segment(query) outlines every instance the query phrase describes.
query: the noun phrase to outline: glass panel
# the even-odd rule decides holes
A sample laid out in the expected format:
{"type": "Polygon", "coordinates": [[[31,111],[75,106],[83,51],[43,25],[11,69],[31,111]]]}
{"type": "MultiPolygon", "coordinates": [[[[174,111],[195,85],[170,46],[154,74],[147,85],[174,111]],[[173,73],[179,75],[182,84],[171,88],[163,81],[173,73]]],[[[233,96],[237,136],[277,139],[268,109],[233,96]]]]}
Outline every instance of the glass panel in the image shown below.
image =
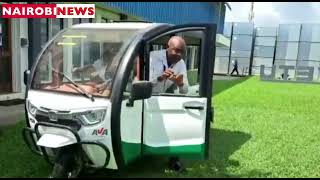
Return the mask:
{"type": "Polygon", "coordinates": [[[200,46],[187,45],[187,49],[184,59],[186,63],[187,69],[187,70],[196,69],[198,68],[198,64],[199,56],[198,58],[200,47],[200,46]]]}
{"type": "Polygon", "coordinates": [[[288,25],[284,24],[280,24],[279,27],[279,35],[278,40],[281,41],[299,41],[300,31],[300,24],[297,25],[293,24],[288,25]]]}
{"type": "Polygon", "coordinates": [[[254,27],[252,23],[234,23],[234,28],[233,26],[234,30],[233,33],[236,34],[241,34],[252,35],[253,33],[253,29],[254,27]]]}
{"type": "Polygon", "coordinates": [[[238,35],[237,36],[233,36],[232,43],[232,50],[242,50],[251,51],[252,40],[252,36],[242,35],[244,36],[238,35]]]}
{"type": "Polygon", "coordinates": [[[277,34],[277,28],[273,27],[259,27],[258,29],[257,27],[256,35],[259,36],[276,36],[277,34]]]}
{"type": "Polygon", "coordinates": [[[273,37],[256,37],[255,41],[255,45],[270,46],[275,46],[275,39],[277,38],[273,37]]]}
{"type": "Polygon", "coordinates": [[[221,47],[216,47],[216,56],[229,56],[229,48],[221,47]]]}
{"type": "Polygon", "coordinates": [[[311,43],[301,42],[299,45],[299,60],[316,60],[320,61],[320,43],[311,43]]]}
{"type": "Polygon", "coordinates": [[[309,43],[305,43],[301,42],[299,45],[299,50],[298,59],[301,60],[309,60],[310,50],[310,48],[311,44],[309,43]]]}
{"type": "Polygon", "coordinates": [[[264,70],[265,74],[271,74],[273,59],[271,58],[254,58],[253,63],[252,70],[252,74],[255,75],[260,75],[260,71],[261,65],[265,65],[265,69],[264,70]]]}
{"type": "Polygon", "coordinates": [[[292,42],[288,43],[282,42],[278,42],[277,44],[276,55],[276,59],[285,59],[296,60],[297,58],[298,47],[298,43],[292,42]]]}
{"type": "MultiPolygon", "coordinates": [[[[98,60],[100,58],[100,54],[103,52],[100,52],[100,43],[94,42],[87,42],[89,43],[84,43],[84,65],[86,65],[94,63],[94,61],[98,60]]],[[[109,48],[107,47],[103,47],[103,49],[109,48]]],[[[105,43],[104,46],[106,46],[105,43]]]]}
{"type": "Polygon", "coordinates": [[[314,42],[320,42],[320,25],[318,24],[303,24],[302,27],[301,37],[301,41],[314,42]]]}
{"type": "MultiPolygon", "coordinates": [[[[81,59],[81,50],[82,50],[80,46],[80,48],[77,46],[72,46],[72,56],[73,68],[80,67],[82,66],[81,59]]],[[[78,44],[81,44],[81,39],[79,38],[77,39],[73,39],[73,43],[74,42],[78,44]]],[[[80,74],[76,74],[73,76],[77,79],[80,78],[80,74]]]]}
{"type": "Polygon", "coordinates": [[[224,30],[223,34],[228,37],[232,36],[231,35],[232,25],[232,23],[227,22],[226,24],[225,22],[224,30]]]}
{"type": "Polygon", "coordinates": [[[229,59],[228,57],[216,57],[215,60],[214,73],[228,74],[227,73],[228,69],[228,65],[229,59]]]}
{"type": "Polygon", "coordinates": [[[249,58],[251,54],[251,51],[244,51],[236,50],[232,50],[231,55],[231,57],[245,57],[249,58]]]}
{"type": "Polygon", "coordinates": [[[310,46],[309,56],[309,60],[316,60],[320,61],[320,44],[318,43],[312,43],[310,46]]]}
{"type": "Polygon", "coordinates": [[[45,19],[41,18],[40,21],[40,39],[42,49],[43,47],[48,40],[48,31],[47,27],[48,23],[48,19],[45,19]]]}
{"type": "Polygon", "coordinates": [[[32,89],[39,89],[51,91],[57,91],[82,95],[81,90],[77,89],[69,79],[73,80],[79,86],[90,94],[97,96],[110,97],[111,95],[113,77],[121,59],[124,49],[128,44],[138,30],[139,29],[106,29],[102,30],[98,29],[70,29],[61,34],[52,42],[41,56],[36,68],[34,78],[32,82],[32,89]],[[73,59],[72,55],[76,54],[72,51],[77,51],[77,54],[78,59],[73,59]],[[85,66],[84,61],[91,62],[85,66]],[[104,50],[100,54],[100,48],[104,50]]]}
{"type": "Polygon", "coordinates": [[[273,61],[273,59],[271,58],[266,58],[254,57],[253,62],[253,66],[257,66],[260,67],[261,65],[265,65],[267,67],[272,67],[273,61]]]}
{"type": "MultiPolygon", "coordinates": [[[[255,75],[260,75],[260,71],[261,67],[259,66],[253,66],[252,69],[252,74],[255,75]]],[[[272,67],[266,67],[265,65],[264,73],[268,75],[272,74],[271,73],[272,67]]]]}
{"type": "Polygon", "coordinates": [[[130,96],[131,90],[132,92],[132,84],[135,82],[140,80],[140,78],[138,72],[139,64],[141,61],[139,57],[137,56],[134,62],[133,67],[131,70],[128,80],[126,87],[123,93],[124,97],[129,98],[130,96]]]}
{"type": "Polygon", "coordinates": [[[254,52],[254,56],[259,57],[268,57],[273,58],[274,54],[274,47],[257,46],[256,46],[255,45],[254,52]]]}
{"type": "Polygon", "coordinates": [[[62,28],[63,24],[62,26],[62,20],[64,19],[52,19],[52,37],[56,35],[62,28]]]}

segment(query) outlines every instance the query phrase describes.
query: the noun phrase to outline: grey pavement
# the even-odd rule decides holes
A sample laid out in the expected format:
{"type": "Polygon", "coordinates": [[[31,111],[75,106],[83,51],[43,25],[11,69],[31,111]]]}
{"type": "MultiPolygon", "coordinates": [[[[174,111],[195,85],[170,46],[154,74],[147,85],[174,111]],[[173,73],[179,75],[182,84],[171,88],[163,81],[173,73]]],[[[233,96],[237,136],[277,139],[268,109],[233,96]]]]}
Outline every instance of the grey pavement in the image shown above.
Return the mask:
{"type": "Polygon", "coordinates": [[[214,75],[213,78],[213,80],[233,80],[238,79],[243,77],[236,76],[232,76],[220,75],[214,75]]]}
{"type": "Polygon", "coordinates": [[[0,126],[12,125],[20,121],[25,119],[24,115],[25,111],[24,108],[24,104],[20,104],[16,105],[12,105],[4,106],[0,106],[0,126]]]}

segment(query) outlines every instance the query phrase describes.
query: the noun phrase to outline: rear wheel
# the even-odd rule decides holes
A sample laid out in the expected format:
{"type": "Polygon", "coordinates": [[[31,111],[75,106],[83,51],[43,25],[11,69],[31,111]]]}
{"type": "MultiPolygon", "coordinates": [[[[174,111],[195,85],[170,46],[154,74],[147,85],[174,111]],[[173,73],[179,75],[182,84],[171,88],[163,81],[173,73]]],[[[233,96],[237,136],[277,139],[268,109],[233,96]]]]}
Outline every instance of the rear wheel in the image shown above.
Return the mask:
{"type": "Polygon", "coordinates": [[[170,157],[169,160],[168,165],[169,169],[173,170],[177,172],[183,172],[187,169],[184,168],[182,163],[178,157],[170,157]]]}

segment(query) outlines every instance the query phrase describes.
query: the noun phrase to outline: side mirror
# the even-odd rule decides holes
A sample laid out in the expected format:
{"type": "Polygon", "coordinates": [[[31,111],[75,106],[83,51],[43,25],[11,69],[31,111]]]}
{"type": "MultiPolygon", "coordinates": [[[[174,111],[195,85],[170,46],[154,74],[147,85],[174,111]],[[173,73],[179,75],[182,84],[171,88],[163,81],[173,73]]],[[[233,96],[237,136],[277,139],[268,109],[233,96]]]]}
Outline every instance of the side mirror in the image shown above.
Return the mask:
{"type": "Polygon", "coordinates": [[[27,85],[29,77],[30,77],[31,71],[29,70],[25,70],[24,73],[24,84],[27,85]]]}
{"type": "Polygon", "coordinates": [[[148,81],[136,81],[138,82],[133,82],[132,87],[131,94],[129,99],[129,103],[128,101],[127,106],[132,107],[134,103],[135,100],[139,100],[146,99],[150,98],[152,94],[152,83],[148,81]]]}

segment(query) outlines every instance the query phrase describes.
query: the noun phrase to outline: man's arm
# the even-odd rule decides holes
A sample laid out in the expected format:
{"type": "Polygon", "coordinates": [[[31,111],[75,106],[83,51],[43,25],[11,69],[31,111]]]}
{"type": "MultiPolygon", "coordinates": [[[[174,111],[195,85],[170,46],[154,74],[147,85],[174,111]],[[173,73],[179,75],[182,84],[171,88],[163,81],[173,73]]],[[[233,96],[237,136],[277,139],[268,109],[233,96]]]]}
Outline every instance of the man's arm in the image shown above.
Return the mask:
{"type": "Polygon", "coordinates": [[[88,65],[87,65],[83,67],[80,67],[74,68],[74,71],[75,73],[79,72],[83,73],[82,72],[90,71],[88,72],[93,72],[94,70],[94,68],[92,64],[88,65]]]}
{"type": "Polygon", "coordinates": [[[183,75],[183,84],[182,86],[178,86],[179,90],[179,93],[182,94],[187,94],[188,92],[188,88],[189,84],[188,81],[187,72],[186,65],[182,59],[181,62],[182,60],[181,67],[178,69],[180,69],[180,73],[178,73],[183,75]]]}
{"type": "Polygon", "coordinates": [[[181,94],[187,94],[188,92],[188,85],[189,87],[188,82],[187,75],[185,74],[183,74],[183,85],[182,86],[178,86],[179,92],[181,94]]]}
{"type": "Polygon", "coordinates": [[[97,60],[92,64],[87,65],[83,67],[74,68],[73,71],[75,73],[85,73],[90,74],[96,71],[100,68],[103,67],[102,61],[99,59],[97,60]]]}

